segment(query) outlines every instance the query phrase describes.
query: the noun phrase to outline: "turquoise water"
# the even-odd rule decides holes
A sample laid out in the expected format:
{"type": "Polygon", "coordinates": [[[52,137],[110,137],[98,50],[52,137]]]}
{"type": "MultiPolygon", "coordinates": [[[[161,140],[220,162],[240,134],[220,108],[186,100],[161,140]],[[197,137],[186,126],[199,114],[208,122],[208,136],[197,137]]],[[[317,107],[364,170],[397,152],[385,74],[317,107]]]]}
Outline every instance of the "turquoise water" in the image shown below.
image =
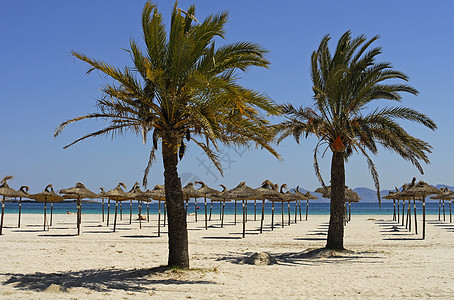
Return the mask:
{"type": "MultiPolygon", "coordinates": [[[[382,208],[380,209],[377,203],[352,203],[350,212],[354,215],[393,215],[393,203],[382,203],[382,208]]],[[[329,215],[329,203],[314,202],[309,202],[309,215],[329,215]]],[[[72,212],[76,212],[76,206],[75,202],[63,202],[61,203],[54,203],[53,208],[53,213],[60,214],[65,214],[67,211],[72,212]]],[[[44,208],[44,203],[22,203],[22,213],[27,214],[42,213],[44,208]]],[[[81,211],[85,214],[101,214],[102,210],[102,203],[83,203],[81,211]]],[[[438,215],[439,211],[438,201],[430,201],[426,203],[426,214],[438,215]]],[[[19,203],[5,203],[5,214],[18,214],[19,203]]],[[[233,215],[235,211],[233,202],[226,203],[225,210],[225,214],[233,215]]],[[[158,203],[153,202],[149,204],[149,208],[150,214],[158,214],[158,203]]],[[[130,202],[122,202],[122,209],[123,214],[129,214],[130,202]]],[[[249,201],[247,206],[249,215],[254,215],[254,201],[249,201]]],[[[213,215],[219,214],[219,202],[214,202],[212,210],[213,215]]],[[[204,214],[204,201],[197,203],[198,210],[198,214],[204,214]]],[[[281,203],[275,202],[275,214],[281,214],[281,203]]],[[[138,202],[132,202],[133,215],[138,213],[138,202]]],[[[271,203],[265,203],[265,214],[271,214],[271,203]]],[[[195,213],[195,206],[192,201],[188,207],[188,213],[195,213]]],[[[238,200],[237,207],[237,214],[242,214],[242,203],[238,200]]],[[[260,215],[262,202],[257,200],[256,212],[260,215]]],[[[115,202],[112,201],[110,207],[110,213],[115,213],[115,202]]],[[[306,203],[302,201],[301,209],[301,213],[305,215],[306,203]]],[[[295,204],[291,202],[290,209],[290,213],[294,215],[295,211],[295,204]]],[[[422,203],[417,203],[417,207],[418,213],[422,213],[422,203]]],[[[445,204],[445,212],[449,215],[449,205],[447,200],[445,204]]],[[[142,207],[142,213],[145,214],[147,210],[145,202],[142,207]]],[[[284,213],[288,214],[287,207],[287,203],[284,203],[284,213]]],[[[209,214],[210,204],[208,201],[207,209],[209,214]]],[[[105,211],[107,214],[107,200],[105,206],[105,211]]],[[[47,206],[48,212],[50,209],[50,205],[48,202],[47,206]]],[[[399,209],[402,210],[402,204],[399,209]]]]}

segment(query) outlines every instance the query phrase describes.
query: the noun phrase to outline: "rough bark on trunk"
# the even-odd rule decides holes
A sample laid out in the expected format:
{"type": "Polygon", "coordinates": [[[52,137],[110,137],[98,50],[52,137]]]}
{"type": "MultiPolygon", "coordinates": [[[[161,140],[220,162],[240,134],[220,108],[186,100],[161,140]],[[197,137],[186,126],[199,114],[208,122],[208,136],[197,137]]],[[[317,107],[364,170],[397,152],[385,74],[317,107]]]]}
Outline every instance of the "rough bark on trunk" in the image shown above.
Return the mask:
{"type": "Polygon", "coordinates": [[[331,190],[330,213],[330,217],[327,241],[326,248],[343,250],[344,248],[343,244],[344,230],[343,222],[345,197],[345,181],[344,158],[343,152],[337,152],[333,152],[331,167],[331,190]]]}
{"type": "Polygon", "coordinates": [[[188,239],[186,217],[185,207],[184,202],[180,178],[178,176],[177,166],[178,162],[178,155],[177,151],[178,141],[176,137],[163,137],[162,144],[162,152],[164,167],[165,190],[166,196],[166,202],[168,217],[168,241],[169,249],[168,266],[171,267],[189,268],[188,239]]]}

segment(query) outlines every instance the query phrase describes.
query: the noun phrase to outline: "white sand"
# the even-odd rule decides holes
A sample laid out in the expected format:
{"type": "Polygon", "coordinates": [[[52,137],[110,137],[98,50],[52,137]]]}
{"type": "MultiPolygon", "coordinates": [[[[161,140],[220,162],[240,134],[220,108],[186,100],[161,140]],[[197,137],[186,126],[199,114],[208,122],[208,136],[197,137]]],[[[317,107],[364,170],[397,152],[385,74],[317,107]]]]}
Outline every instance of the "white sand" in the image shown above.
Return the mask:
{"type": "Polygon", "coordinates": [[[258,234],[259,221],[248,221],[247,226],[248,231],[245,239],[241,239],[242,224],[232,225],[233,216],[229,216],[223,229],[215,216],[208,231],[204,229],[203,217],[199,215],[199,222],[195,223],[192,216],[188,217],[191,268],[198,268],[190,271],[163,271],[156,268],[167,263],[167,227],[163,228],[161,237],[157,237],[156,216],[140,230],[137,219],[129,226],[129,216],[120,221],[115,234],[101,222],[99,215],[83,215],[82,236],[75,236],[75,215],[54,215],[54,224],[49,231],[42,231],[42,215],[23,215],[22,228],[16,229],[17,215],[7,214],[5,220],[4,235],[0,236],[0,298],[5,299],[154,299],[323,299],[331,298],[342,299],[360,298],[373,299],[410,298],[454,298],[454,224],[436,221],[437,216],[429,216],[426,240],[398,226],[398,232],[391,229],[393,223],[390,216],[353,216],[352,220],[346,227],[345,246],[350,252],[312,257],[303,253],[308,249],[322,248],[325,244],[328,216],[309,216],[309,221],[303,221],[270,231],[269,227],[270,217],[266,218],[266,232],[258,234]],[[243,258],[262,251],[267,251],[277,258],[278,264],[267,266],[246,265],[239,263],[243,258]]]}

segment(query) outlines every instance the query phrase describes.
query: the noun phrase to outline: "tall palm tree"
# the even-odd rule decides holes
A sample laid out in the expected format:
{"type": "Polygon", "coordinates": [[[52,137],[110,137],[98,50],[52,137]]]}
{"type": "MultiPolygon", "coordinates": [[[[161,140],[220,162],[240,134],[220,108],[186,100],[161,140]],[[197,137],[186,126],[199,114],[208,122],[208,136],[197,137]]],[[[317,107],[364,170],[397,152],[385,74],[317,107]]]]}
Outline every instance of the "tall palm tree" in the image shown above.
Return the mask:
{"type": "Polygon", "coordinates": [[[384,106],[373,109],[372,105],[378,100],[390,100],[400,102],[402,92],[418,95],[418,91],[409,85],[398,81],[408,81],[408,77],[401,72],[394,70],[389,62],[377,62],[376,58],[383,50],[379,47],[369,49],[370,45],[377,40],[378,35],[369,40],[363,35],[355,38],[351,38],[351,31],[346,31],[339,40],[333,55],[328,46],[330,38],[327,34],[322,40],[318,49],[311,54],[311,73],[313,84],[313,106],[296,108],[289,104],[283,105],[283,112],[288,119],[275,127],[280,133],[279,141],[292,135],[299,144],[301,138],[313,134],[319,139],[314,151],[314,167],[316,175],[322,185],[326,188],[319,170],[317,154],[320,147],[324,146],[332,151],[331,172],[331,196],[329,229],[326,248],[343,249],[343,216],[345,181],[344,163],[354,150],[366,157],[371,174],[380,200],[378,174],[374,164],[368,153],[377,154],[379,145],[397,153],[403,158],[410,161],[422,173],[423,171],[419,161],[429,162],[427,155],[433,149],[429,144],[412,136],[396,122],[401,119],[419,123],[433,130],[437,129],[435,123],[425,115],[410,108],[401,106],[384,106]]]}
{"type": "Polygon", "coordinates": [[[62,123],[55,130],[56,137],[68,124],[86,119],[103,119],[111,123],[107,127],[86,135],[69,144],[65,148],[90,137],[113,134],[121,134],[130,131],[142,137],[145,144],[149,133],[152,137],[153,146],[150,152],[149,161],[144,173],[143,184],[147,186],[147,175],[161,140],[161,150],[164,166],[165,187],[169,225],[169,255],[168,262],[169,266],[189,267],[187,227],[181,184],[177,171],[178,159],[182,159],[186,149],[186,144],[190,141],[201,147],[222,174],[218,151],[219,142],[227,145],[265,148],[278,158],[278,155],[269,143],[273,140],[273,134],[269,128],[269,122],[263,115],[276,115],[281,111],[273,102],[262,94],[238,84],[238,70],[245,71],[251,66],[266,67],[270,64],[264,55],[268,52],[258,45],[250,42],[238,42],[215,48],[215,37],[224,38],[224,27],[228,16],[226,12],[209,16],[201,23],[194,17],[195,7],[191,6],[187,11],[179,9],[176,2],[171,15],[170,31],[168,35],[161,15],[154,4],[147,2],[142,12],[142,27],[144,36],[145,52],[139,46],[134,40],[130,40],[130,51],[133,67],[116,68],[102,61],[96,60],[78,52],[72,52],[73,56],[89,64],[92,70],[98,70],[114,80],[114,84],[106,84],[102,90],[104,95],[97,101],[99,112],[75,118],[62,123]]]}

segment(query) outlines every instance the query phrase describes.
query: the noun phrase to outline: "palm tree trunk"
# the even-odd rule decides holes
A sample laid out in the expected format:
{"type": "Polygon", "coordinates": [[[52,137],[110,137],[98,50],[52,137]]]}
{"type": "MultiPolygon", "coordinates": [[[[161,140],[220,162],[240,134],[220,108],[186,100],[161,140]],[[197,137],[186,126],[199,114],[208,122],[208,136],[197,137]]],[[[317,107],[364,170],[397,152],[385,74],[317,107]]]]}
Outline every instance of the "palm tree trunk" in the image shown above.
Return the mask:
{"type": "Polygon", "coordinates": [[[168,218],[168,237],[169,249],[168,266],[172,267],[189,268],[188,239],[186,216],[185,207],[180,179],[178,175],[177,167],[178,161],[177,147],[178,143],[177,138],[172,136],[165,136],[162,141],[162,152],[164,168],[165,189],[166,197],[166,202],[168,218]]]}
{"type": "Polygon", "coordinates": [[[331,190],[330,213],[330,217],[327,241],[326,248],[343,250],[344,248],[343,244],[344,230],[343,221],[345,197],[345,180],[344,157],[343,152],[337,152],[333,152],[331,167],[331,190]]]}

